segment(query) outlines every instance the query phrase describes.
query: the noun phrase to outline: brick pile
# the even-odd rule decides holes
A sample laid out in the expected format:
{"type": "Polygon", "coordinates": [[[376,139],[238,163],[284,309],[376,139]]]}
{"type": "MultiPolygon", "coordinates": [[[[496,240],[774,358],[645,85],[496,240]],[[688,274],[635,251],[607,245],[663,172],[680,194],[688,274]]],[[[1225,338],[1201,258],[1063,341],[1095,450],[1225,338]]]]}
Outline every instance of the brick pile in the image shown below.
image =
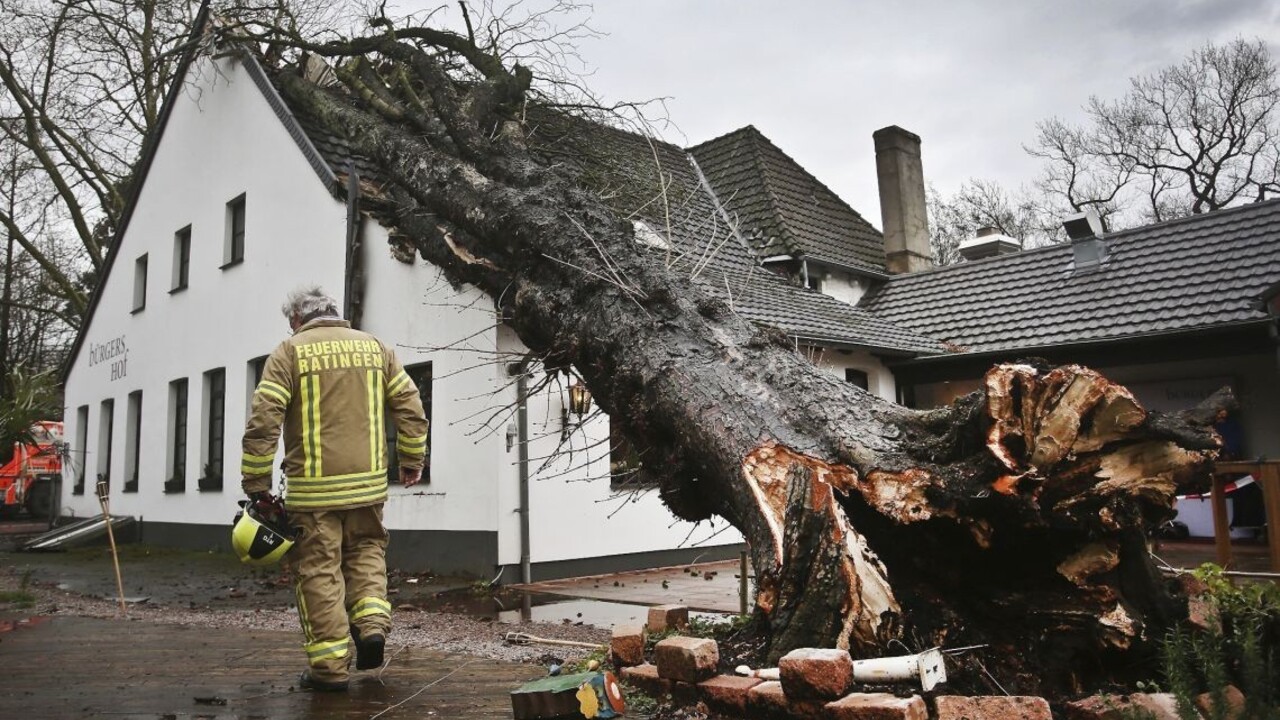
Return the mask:
{"type": "MultiPolygon", "coordinates": [[[[818,717],[834,720],[1052,720],[1051,708],[1044,698],[1027,696],[957,696],[939,695],[928,701],[910,691],[911,685],[903,684],[903,694],[854,692],[853,661],[847,651],[809,648],[792,651],[779,661],[778,680],[716,674],[720,654],[714,640],[673,635],[654,645],[654,664],[644,662],[645,627],[619,628],[615,630],[610,652],[624,680],[654,698],[684,706],[698,706],[718,715],[746,720],[799,720],[818,717]]],[[[1180,720],[1173,695],[1139,693],[1130,695],[1098,695],[1070,703],[1063,707],[1067,720],[1114,720],[1135,712],[1160,720],[1180,720]]],[[[659,632],[652,623],[659,623],[665,629],[687,626],[687,609],[671,606],[650,609],[648,632],[659,632]]],[[[1243,720],[1244,699],[1239,690],[1229,686],[1223,693],[1230,720],[1243,720]]],[[[1206,694],[1195,701],[1204,717],[1209,717],[1213,699],[1206,694]]]]}

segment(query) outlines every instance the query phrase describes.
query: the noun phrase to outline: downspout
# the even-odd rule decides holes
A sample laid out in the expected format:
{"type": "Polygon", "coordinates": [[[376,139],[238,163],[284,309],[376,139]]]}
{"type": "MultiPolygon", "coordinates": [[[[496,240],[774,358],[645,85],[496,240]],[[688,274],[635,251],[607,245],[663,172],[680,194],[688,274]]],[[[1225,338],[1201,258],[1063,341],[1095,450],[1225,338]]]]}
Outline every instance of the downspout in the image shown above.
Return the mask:
{"type": "Polygon", "coordinates": [[[803,287],[807,289],[809,288],[809,276],[807,264],[807,259],[802,259],[801,263],[802,277],[803,287]]]}
{"type": "Polygon", "coordinates": [[[346,199],[347,219],[346,234],[346,257],[344,299],[344,316],[350,323],[352,328],[360,329],[362,322],[363,296],[363,272],[362,251],[363,225],[360,209],[360,189],[358,173],[352,160],[348,159],[346,163],[347,178],[346,199]]]}
{"type": "Polygon", "coordinates": [[[517,427],[519,492],[520,542],[521,552],[520,564],[521,582],[525,584],[532,582],[531,569],[529,502],[528,397],[528,379],[525,367],[522,363],[517,379],[517,427]]]}

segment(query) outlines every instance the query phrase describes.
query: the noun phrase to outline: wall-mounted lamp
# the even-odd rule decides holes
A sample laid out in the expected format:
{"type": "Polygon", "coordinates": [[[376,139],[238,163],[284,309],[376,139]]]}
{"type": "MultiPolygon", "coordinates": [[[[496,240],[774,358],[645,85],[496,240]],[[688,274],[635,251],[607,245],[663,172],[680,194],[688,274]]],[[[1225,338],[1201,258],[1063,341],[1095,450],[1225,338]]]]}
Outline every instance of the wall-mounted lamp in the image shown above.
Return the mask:
{"type": "Polygon", "coordinates": [[[590,391],[579,381],[574,381],[568,388],[568,405],[562,409],[562,438],[567,439],[574,429],[581,424],[582,420],[590,411],[592,399],[590,391]]]}
{"type": "Polygon", "coordinates": [[[588,388],[579,381],[575,381],[568,387],[569,399],[569,412],[575,415],[580,419],[586,415],[590,410],[592,401],[592,397],[588,388]]]}

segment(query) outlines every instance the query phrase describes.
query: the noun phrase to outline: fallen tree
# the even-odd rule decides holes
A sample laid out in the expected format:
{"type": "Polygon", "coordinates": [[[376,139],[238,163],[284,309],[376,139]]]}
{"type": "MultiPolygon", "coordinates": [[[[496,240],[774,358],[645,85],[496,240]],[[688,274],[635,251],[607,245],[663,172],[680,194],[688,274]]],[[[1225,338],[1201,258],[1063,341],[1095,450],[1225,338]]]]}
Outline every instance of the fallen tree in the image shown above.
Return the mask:
{"type": "Polygon", "coordinates": [[[856,657],[883,655],[895,640],[917,645],[993,644],[987,663],[1002,680],[1023,691],[1064,689],[1122,677],[1155,637],[1187,615],[1185,601],[1157,573],[1145,548],[1145,530],[1170,515],[1175,489],[1201,480],[1219,445],[1209,425],[1230,399],[1219,395],[1199,412],[1175,418],[1145,412],[1127,391],[1082,366],[1048,367],[1034,361],[997,366],[986,374],[984,389],[937,411],[914,411],[873,396],[810,364],[782,332],[746,321],[715,288],[669,269],[657,253],[641,251],[632,227],[570,164],[552,162],[524,123],[533,73],[518,64],[508,66],[469,36],[428,27],[396,27],[379,18],[375,36],[313,43],[275,28],[257,30],[255,41],[329,59],[341,84],[326,89],[303,77],[303,58],[279,64],[273,80],[290,105],[378,168],[365,182],[365,207],[453,280],[487,290],[524,344],[550,364],[575,366],[601,406],[648,457],[643,469],[673,513],[690,521],[721,515],[747,537],[757,580],[756,608],[773,658],[799,646],[848,647],[856,657]]]}

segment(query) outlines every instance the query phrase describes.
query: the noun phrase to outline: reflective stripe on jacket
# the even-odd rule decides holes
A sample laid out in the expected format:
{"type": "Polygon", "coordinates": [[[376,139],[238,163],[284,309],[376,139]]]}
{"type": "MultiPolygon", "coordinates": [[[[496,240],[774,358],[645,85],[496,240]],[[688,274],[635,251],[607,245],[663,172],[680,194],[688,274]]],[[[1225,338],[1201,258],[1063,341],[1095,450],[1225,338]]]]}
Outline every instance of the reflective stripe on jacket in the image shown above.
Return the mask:
{"type": "Polygon", "coordinates": [[[272,466],[282,425],[285,449],[286,507],[291,510],[345,509],[380,503],[387,498],[387,468],[384,412],[390,412],[397,430],[396,447],[401,468],[420,468],[425,464],[428,427],[417,388],[392,351],[372,335],[352,329],[346,321],[335,318],[321,318],[304,324],[294,335],[280,344],[266,360],[261,381],[256,387],[243,440],[242,485],[246,493],[270,490],[272,466]]]}

